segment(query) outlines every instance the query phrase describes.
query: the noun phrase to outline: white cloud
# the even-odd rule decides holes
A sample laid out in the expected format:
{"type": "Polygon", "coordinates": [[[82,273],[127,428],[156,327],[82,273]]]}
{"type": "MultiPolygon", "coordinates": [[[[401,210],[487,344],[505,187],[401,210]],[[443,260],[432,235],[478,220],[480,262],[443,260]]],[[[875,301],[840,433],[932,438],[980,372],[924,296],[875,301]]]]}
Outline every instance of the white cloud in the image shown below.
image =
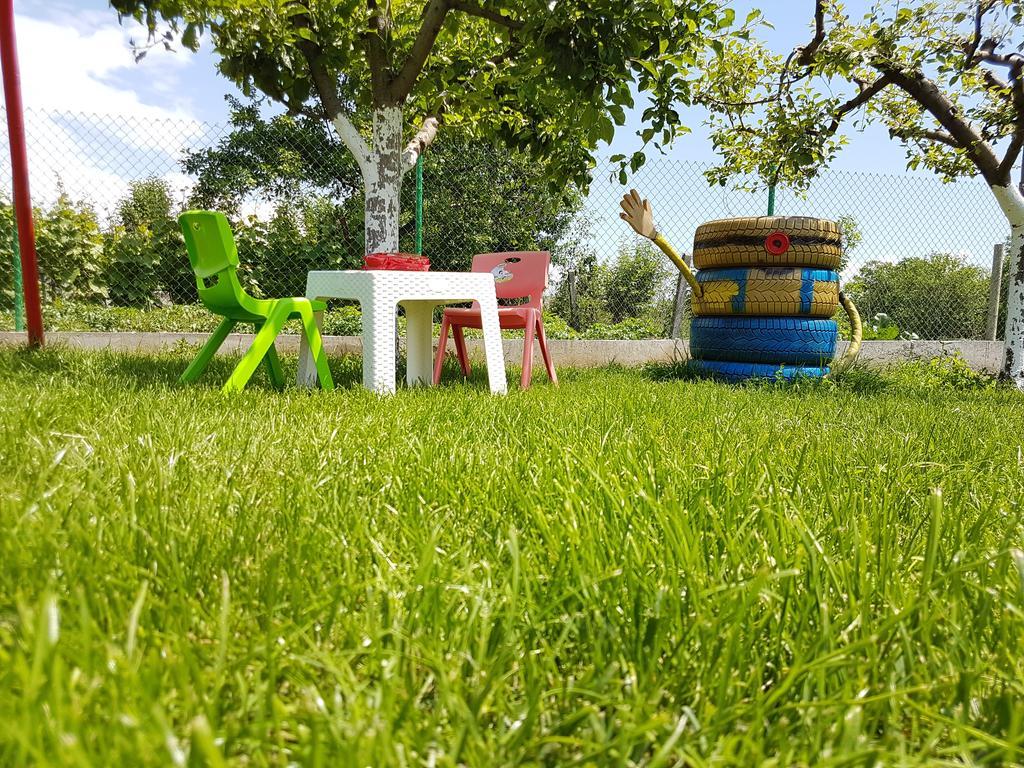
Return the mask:
{"type": "MultiPolygon", "coordinates": [[[[36,204],[51,203],[61,186],[74,198],[91,201],[101,215],[110,213],[132,180],[154,177],[166,178],[177,193],[183,195],[192,182],[181,173],[180,162],[185,147],[201,141],[205,126],[195,118],[186,87],[191,54],[154,49],[141,63],[136,63],[128,42],[134,31],[121,27],[112,13],[62,9],[58,17],[52,7],[41,10],[43,17],[17,16],[16,21],[33,199],[36,204]],[[142,95],[158,94],[162,104],[148,103],[142,95]]],[[[9,155],[4,151],[0,166],[10,179],[9,155]]]]}
{"type": "Polygon", "coordinates": [[[20,15],[16,19],[24,99],[26,108],[85,113],[118,113],[153,119],[193,119],[193,114],[187,98],[180,97],[169,106],[157,106],[145,103],[127,81],[133,78],[144,79],[147,88],[164,92],[184,94],[181,76],[190,63],[187,52],[168,52],[158,47],[137,65],[129,45],[133,30],[119,25],[113,13],[101,16],[86,12],[59,20],[51,20],[20,15]]]}

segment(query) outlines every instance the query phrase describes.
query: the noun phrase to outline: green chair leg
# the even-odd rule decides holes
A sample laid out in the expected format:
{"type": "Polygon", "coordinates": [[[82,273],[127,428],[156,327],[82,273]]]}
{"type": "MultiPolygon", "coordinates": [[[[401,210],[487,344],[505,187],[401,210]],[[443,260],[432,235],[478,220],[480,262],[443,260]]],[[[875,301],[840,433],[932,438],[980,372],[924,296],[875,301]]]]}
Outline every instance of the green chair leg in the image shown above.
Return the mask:
{"type": "Polygon", "coordinates": [[[321,387],[324,391],[332,391],[334,387],[321,335],[315,319],[315,315],[310,307],[303,306],[298,308],[307,340],[310,354],[314,360],[321,387]]]}
{"type": "Polygon", "coordinates": [[[268,318],[256,335],[252,345],[240,361],[223,387],[221,391],[228,393],[241,391],[245,386],[273,344],[274,340],[281,330],[288,317],[288,307],[279,303],[269,314],[268,318]]]}
{"type": "Polygon", "coordinates": [[[277,353],[275,344],[272,342],[264,358],[272,384],[278,390],[284,389],[285,385],[285,380],[282,367],[277,353]]]}
{"type": "MultiPolygon", "coordinates": [[[[285,385],[285,380],[281,364],[277,353],[275,344],[272,342],[264,358],[263,362],[266,364],[267,372],[273,387],[279,390],[283,389],[285,385]]],[[[260,322],[254,324],[257,335],[264,323],[260,322]]]]}
{"type": "Polygon", "coordinates": [[[216,352],[238,322],[226,317],[217,327],[195,359],[186,369],[179,378],[179,383],[185,384],[193,382],[200,376],[214,356],[216,352]]]}

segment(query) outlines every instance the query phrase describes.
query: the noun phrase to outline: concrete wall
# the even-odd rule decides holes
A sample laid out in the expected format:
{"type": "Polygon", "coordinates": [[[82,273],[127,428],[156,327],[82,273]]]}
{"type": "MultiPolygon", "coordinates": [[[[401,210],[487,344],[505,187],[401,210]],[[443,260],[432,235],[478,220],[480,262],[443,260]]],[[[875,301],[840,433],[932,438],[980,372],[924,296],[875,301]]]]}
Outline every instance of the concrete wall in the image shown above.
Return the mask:
{"type": "MultiPolygon", "coordinates": [[[[633,366],[656,361],[667,361],[688,356],[688,347],[685,341],[664,339],[635,341],[595,340],[549,340],[556,367],[584,367],[614,364],[633,366]]],[[[927,359],[959,355],[976,370],[995,373],[1002,367],[1003,342],[965,340],[958,341],[869,341],[864,343],[860,357],[861,362],[882,365],[912,359],[927,359]]],[[[142,333],[52,332],[47,334],[47,342],[80,349],[149,352],[168,349],[180,344],[198,345],[204,343],[209,334],[193,333],[142,333]]],[[[325,336],[325,346],[329,354],[361,353],[361,338],[354,336],[325,336]]],[[[231,334],[221,348],[221,354],[239,354],[249,346],[253,336],[246,334],[231,334]]],[[[505,339],[504,346],[506,360],[513,363],[522,360],[522,339],[505,339]]],[[[287,334],[278,337],[277,346],[280,352],[296,353],[299,345],[299,336],[287,334]]],[[[0,344],[16,345],[25,343],[25,334],[0,331],[0,344]]],[[[482,341],[471,339],[466,342],[472,357],[483,360],[482,341]]],[[[840,342],[839,355],[845,350],[845,343],[840,342]]],[[[535,349],[536,365],[542,364],[535,349]]]]}

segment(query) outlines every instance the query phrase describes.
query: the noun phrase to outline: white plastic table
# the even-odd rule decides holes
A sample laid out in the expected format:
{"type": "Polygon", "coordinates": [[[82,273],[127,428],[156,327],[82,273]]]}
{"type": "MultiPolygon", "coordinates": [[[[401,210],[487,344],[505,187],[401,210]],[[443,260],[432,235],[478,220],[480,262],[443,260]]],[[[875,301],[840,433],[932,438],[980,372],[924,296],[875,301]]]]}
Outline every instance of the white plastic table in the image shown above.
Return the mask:
{"type": "MultiPolygon", "coordinates": [[[[431,384],[433,358],[432,335],[433,311],[438,304],[475,301],[480,305],[489,382],[491,393],[507,393],[507,387],[493,275],[488,273],[370,270],[345,270],[341,271],[310,271],[307,278],[306,297],[312,299],[342,298],[360,301],[362,313],[363,385],[379,393],[393,393],[396,388],[396,313],[399,304],[406,310],[407,384],[431,384]]],[[[304,334],[300,350],[298,385],[311,387],[316,385],[316,371],[304,334]]],[[[318,325],[321,321],[320,313],[316,313],[318,325]]]]}

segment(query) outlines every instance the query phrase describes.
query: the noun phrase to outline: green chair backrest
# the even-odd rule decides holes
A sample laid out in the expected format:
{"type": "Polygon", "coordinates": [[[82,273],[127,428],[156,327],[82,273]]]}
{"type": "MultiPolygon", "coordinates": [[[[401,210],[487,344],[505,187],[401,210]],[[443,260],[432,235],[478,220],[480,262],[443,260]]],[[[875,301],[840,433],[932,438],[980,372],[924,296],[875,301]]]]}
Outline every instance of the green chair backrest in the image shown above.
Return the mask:
{"type": "Polygon", "coordinates": [[[224,214],[214,211],[201,211],[197,210],[181,213],[179,220],[193,270],[197,278],[207,278],[227,269],[236,268],[239,264],[237,251],[229,224],[224,214]]]}
{"type": "Polygon", "coordinates": [[[242,288],[237,276],[239,258],[229,223],[223,213],[212,211],[187,211],[180,215],[179,220],[190,262],[195,275],[198,293],[201,300],[208,309],[222,315],[233,316],[251,314],[253,301],[242,288]]]}

